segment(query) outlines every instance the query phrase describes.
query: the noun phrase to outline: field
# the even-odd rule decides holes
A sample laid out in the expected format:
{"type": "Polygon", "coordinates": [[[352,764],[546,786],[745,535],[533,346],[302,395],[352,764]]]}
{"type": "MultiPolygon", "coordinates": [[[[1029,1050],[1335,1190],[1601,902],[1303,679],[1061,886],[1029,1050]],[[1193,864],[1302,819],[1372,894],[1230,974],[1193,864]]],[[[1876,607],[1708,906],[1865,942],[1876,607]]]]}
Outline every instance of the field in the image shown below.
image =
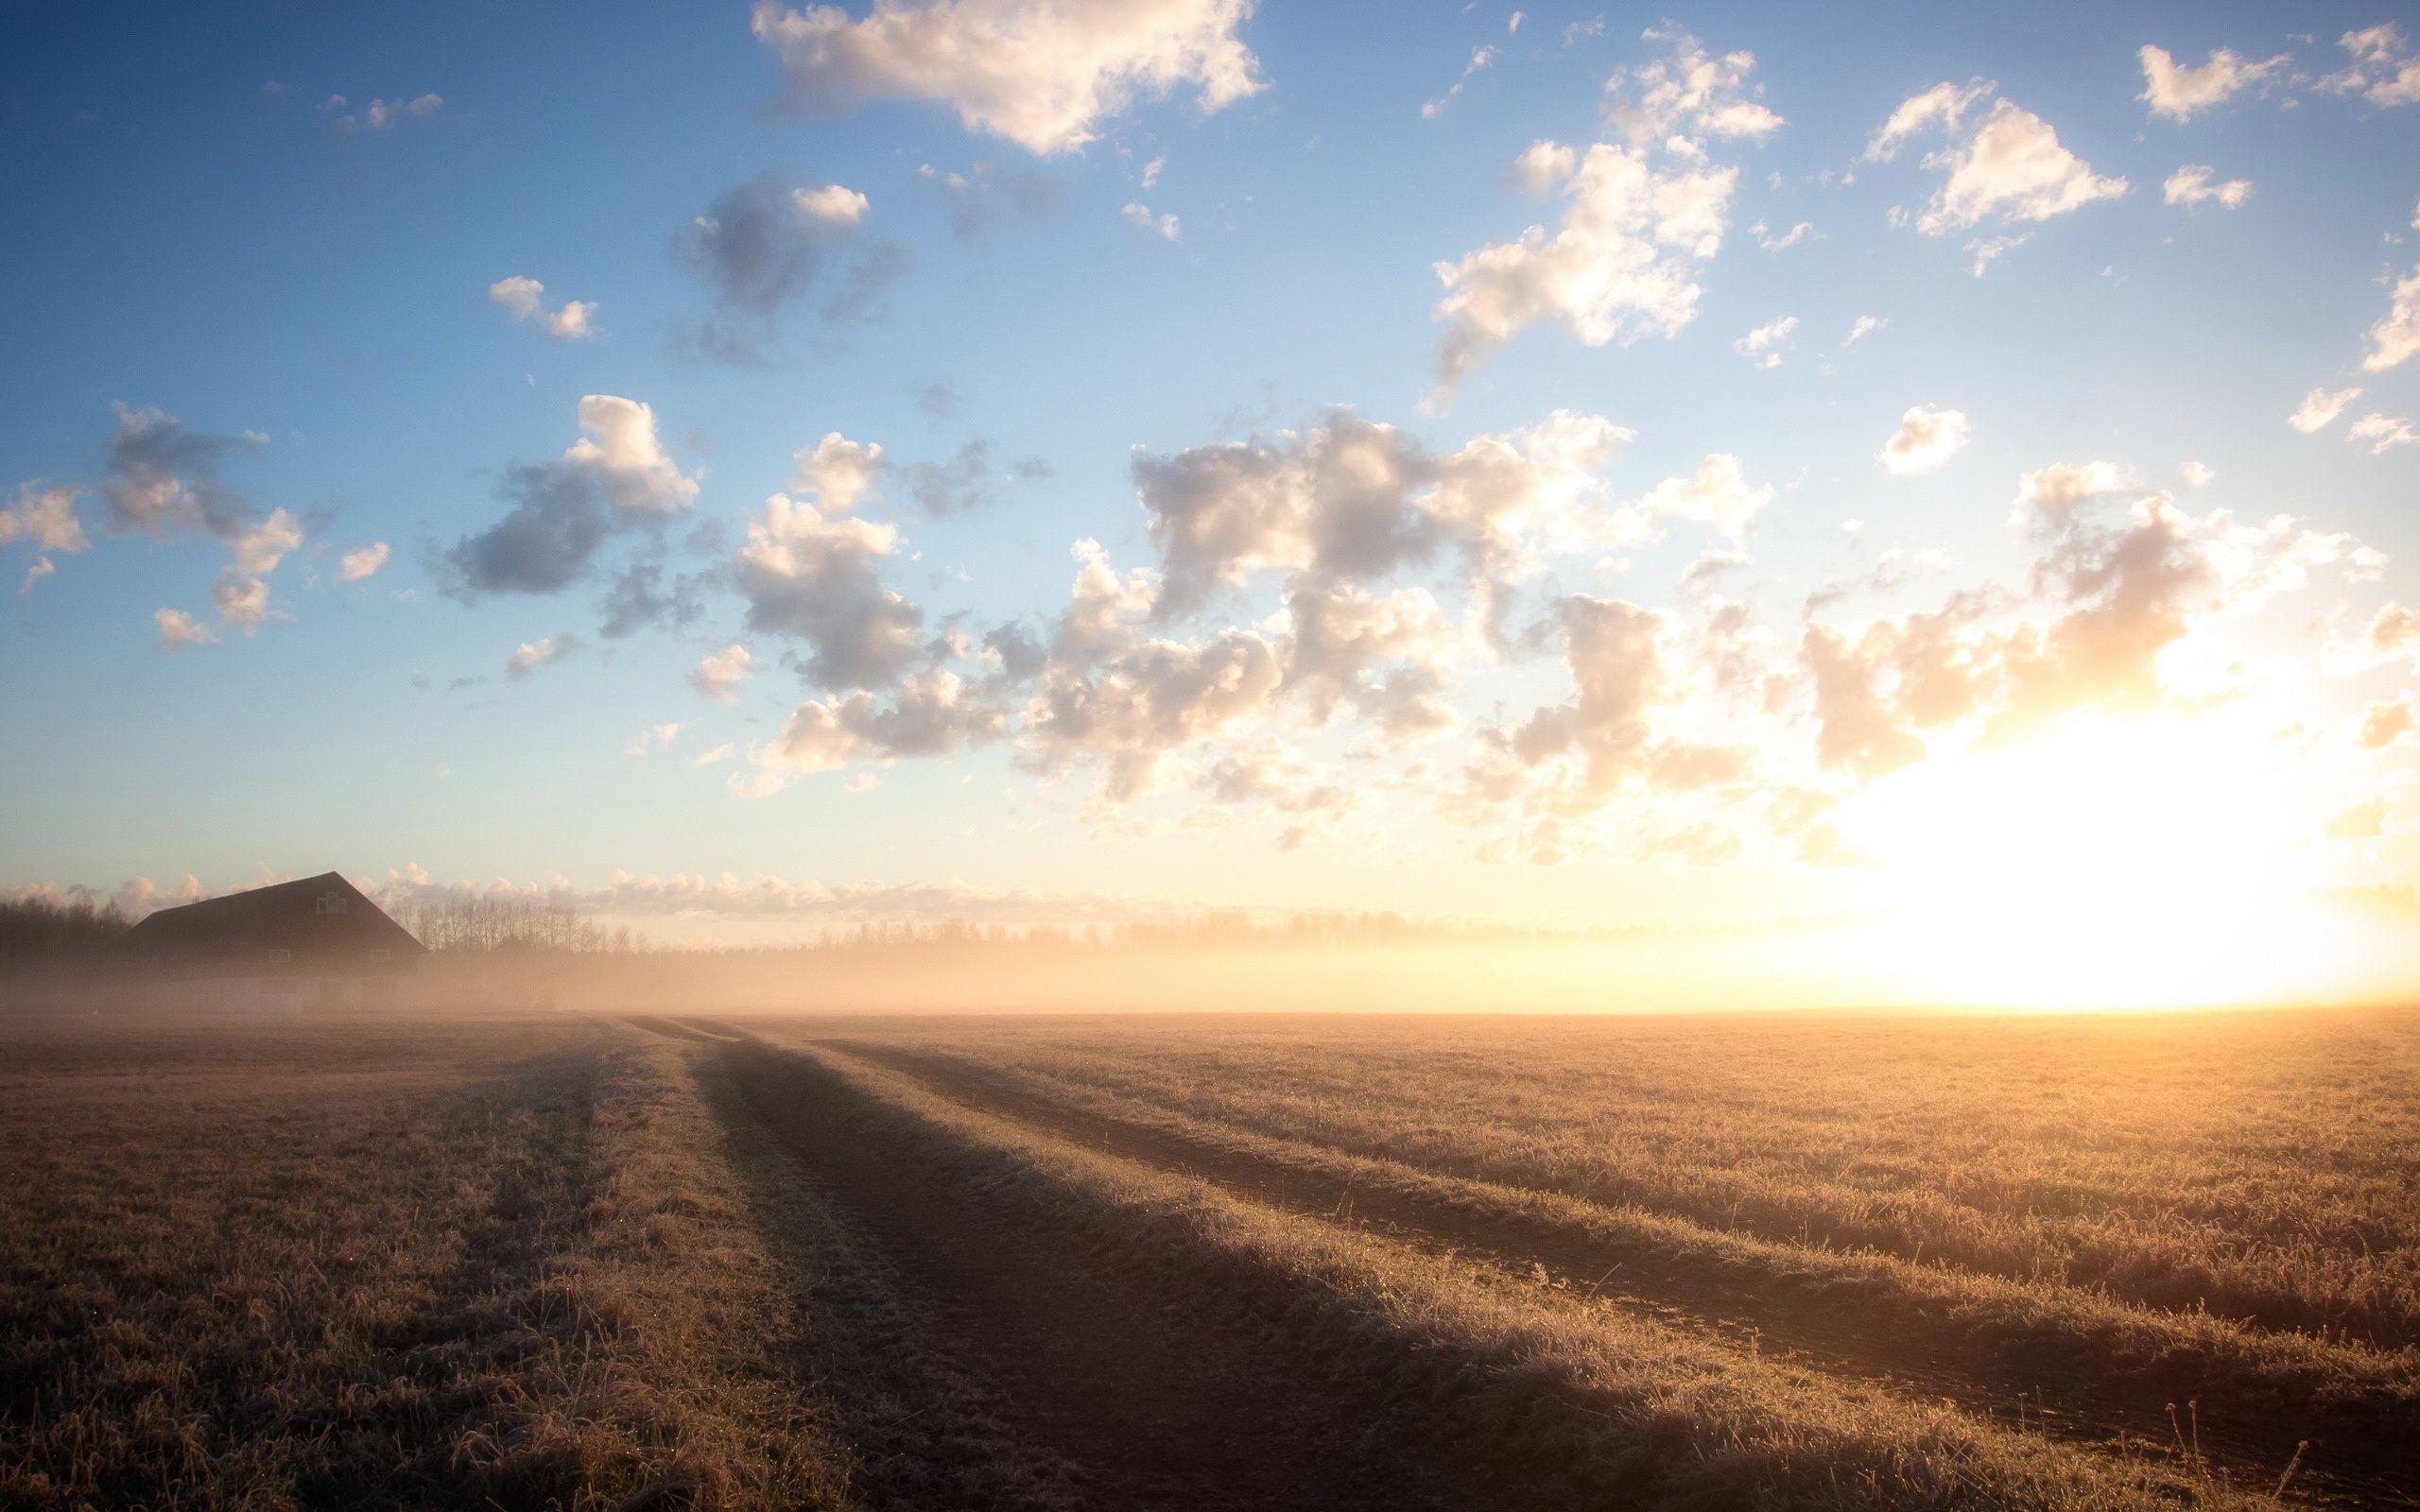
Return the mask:
{"type": "Polygon", "coordinates": [[[0,1506],[1644,1507],[2150,1507],[2420,1503],[2420,1015],[2374,1013],[2031,1018],[743,1018],[687,1012],[270,1021],[37,1015],[0,1023],[0,1506]]]}

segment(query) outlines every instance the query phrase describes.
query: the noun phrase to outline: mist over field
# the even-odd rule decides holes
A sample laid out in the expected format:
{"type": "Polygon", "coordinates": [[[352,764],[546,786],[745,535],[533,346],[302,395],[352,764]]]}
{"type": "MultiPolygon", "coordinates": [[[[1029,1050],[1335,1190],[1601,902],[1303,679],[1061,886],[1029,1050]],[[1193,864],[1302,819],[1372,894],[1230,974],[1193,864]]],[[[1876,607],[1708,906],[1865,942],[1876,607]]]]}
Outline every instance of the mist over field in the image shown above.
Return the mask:
{"type": "Polygon", "coordinates": [[[2383,0],[1618,7],[1584,0],[797,0],[310,7],[0,9],[0,1512],[2202,1512],[2420,1507],[2420,17],[2383,0]]]}

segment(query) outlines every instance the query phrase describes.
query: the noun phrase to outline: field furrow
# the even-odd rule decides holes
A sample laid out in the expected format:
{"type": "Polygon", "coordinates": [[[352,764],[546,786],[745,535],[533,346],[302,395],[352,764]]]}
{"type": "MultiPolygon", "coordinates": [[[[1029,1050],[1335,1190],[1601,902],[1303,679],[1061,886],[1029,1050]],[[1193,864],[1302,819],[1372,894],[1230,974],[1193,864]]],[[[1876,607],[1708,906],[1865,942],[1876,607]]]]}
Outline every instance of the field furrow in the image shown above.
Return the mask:
{"type": "Polygon", "coordinates": [[[1154,1165],[1097,1152],[935,1094],[913,1078],[842,1053],[741,1046],[733,1062],[757,1108],[786,1120],[790,1148],[826,1176],[921,1285],[961,1303],[952,1320],[1045,1435],[1139,1504],[1566,1505],[1597,1501],[1665,1506],[1787,1497],[1795,1505],[2130,1506],[2235,1499],[2221,1476],[2177,1473],[2135,1453],[2078,1452],[2012,1424],[1796,1367],[1649,1320],[1619,1305],[1475,1266],[1363,1229],[1320,1221],[1154,1165]]]}
{"type": "Polygon", "coordinates": [[[1910,1265],[1885,1255],[1781,1246],[1643,1211],[1435,1173],[1240,1128],[1029,1072],[980,1065],[945,1054],[849,1039],[831,1046],[911,1075],[940,1094],[1132,1160],[1187,1173],[1296,1214],[1372,1223],[1435,1252],[1529,1275],[1831,1372],[1946,1400],[2068,1438],[2174,1445],[2170,1403],[2193,1403],[2202,1448],[2250,1475],[2274,1477],[2300,1454],[2303,1490],[2344,1497],[2409,1497],[2420,1455],[2400,1428],[2420,1414],[2420,1359],[2248,1332],[2205,1315],[2164,1315],[2091,1295],[1910,1265]]]}

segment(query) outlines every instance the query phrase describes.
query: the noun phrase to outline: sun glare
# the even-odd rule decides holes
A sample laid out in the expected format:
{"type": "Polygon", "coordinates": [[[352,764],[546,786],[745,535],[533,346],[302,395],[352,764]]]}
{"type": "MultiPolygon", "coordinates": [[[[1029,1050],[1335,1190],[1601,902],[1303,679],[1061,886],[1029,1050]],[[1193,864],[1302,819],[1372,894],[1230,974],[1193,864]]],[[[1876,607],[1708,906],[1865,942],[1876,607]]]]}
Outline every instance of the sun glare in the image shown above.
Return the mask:
{"type": "Polygon", "coordinates": [[[2035,1008],[2167,1007],[2277,1000],[2342,988],[2360,970],[2363,923],[2315,896],[2321,881],[2310,846],[2320,826],[2287,750],[2256,732],[2212,718],[2109,719],[2076,723],[2030,742],[1941,761],[1879,782],[1846,815],[1848,833],[1881,864],[1890,905],[1873,944],[1910,990],[1966,1005],[2035,1008]]]}

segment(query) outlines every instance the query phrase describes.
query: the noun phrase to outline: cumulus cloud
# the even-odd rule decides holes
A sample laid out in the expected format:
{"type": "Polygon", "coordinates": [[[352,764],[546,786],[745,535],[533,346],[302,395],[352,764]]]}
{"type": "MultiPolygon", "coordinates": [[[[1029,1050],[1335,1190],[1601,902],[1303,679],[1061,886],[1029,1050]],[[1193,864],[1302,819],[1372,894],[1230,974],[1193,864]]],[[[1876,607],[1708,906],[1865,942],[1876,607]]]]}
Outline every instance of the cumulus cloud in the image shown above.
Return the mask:
{"type": "Polygon", "coordinates": [[[1402,431],[1340,411],[1308,430],[1135,457],[1132,471],[1165,575],[1154,610],[1164,619],[1200,608],[1219,588],[1238,585],[1258,569],[1307,569],[1344,580],[1364,580],[1431,559],[1449,547],[1474,567],[1509,565],[1546,541],[1602,539],[1590,506],[1604,498],[1599,470],[1631,433],[1600,418],[1560,411],[1540,426],[1504,436],[1482,435],[1450,456],[1432,454],[1402,431]]]}
{"type": "Polygon", "coordinates": [[[0,507],[0,547],[26,541],[43,552],[78,553],[91,546],[74,507],[82,490],[72,486],[43,487],[38,482],[20,483],[15,504],[0,507]]]}
{"type": "Polygon", "coordinates": [[[1735,352],[1750,358],[1761,369],[1774,369],[1782,365],[1785,352],[1799,322],[1796,317],[1782,317],[1755,328],[1733,343],[1735,352]]]}
{"type": "Polygon", "coordinates": [[[354,583],[366,580],[383,569],[390,558],[390,545],[384,541],[376,541],[344,553],[339,559],[337,576],[341,583],[354,583]]]}
{"type": "Polygon", "coordinates": [[[1693,476],[1667,478],[1634,503],[1616,512],[1615,532],[1621,543],[1641,543],[1660,538],[1668,523],[1677,521],[1703,524],[1717,534],[1736,542],[1745,537],[1757,515],[1775,494],[1772,486],[1750,486],[1740,458],[1723,453],[1705,455],[1693,476]]]}
{"type": "Polygon", "coordinates": [[[102,493],[117,529],[163,537],[199,528],[226,539],[251,526],[255,513],[248,499],[223,483],[222,467],[229,457],[263,450],[268,439],[256,432],[224,435],[187,431],[179,421],[155,407],[136,408],[121,404],[114,406],[119,426],[110,444],[102,493]]]}
{"type": "Polygon", "coordinates": [[[2306,434],[2313,434],[2330,424],[2363,390],[2358,387],[2330,391],[2323,387],[2313,388],[2307,393],[2288,421],[2293,428],[2306,434]]]}
{"type": "Polygon", "coordinates": [[[1719,251],[1737,173],[1733,168],[1666,171],[1652,166],[1645,154],[1618,145],[1598,144],[1582,156],[1564,158],[1537,145],[1527,152],[1514,171],[1523,178],[1570,162],[1562,182],[1564,215],[1553,237],[1534,225],[1515,240],[1492,244],[1434,268],[1446,292],[1432,313],[1446,327],[1438,350],[1431,406],[1447,404],[1464,377],[1531,324],[1559,322],[1586,346],[1627,345],[1650,335],[1672,336],[1694,319],[1702,293],[1694,266],[1719,251]]]}
{"type": "Polygon", "coordinates": [[[1189,88],[1200,110],[1212,113],[1262,89],[1255,59],[1236,33],[1252,9],[1251,0],[1144,0],[1136,4],[1100,5],[1060,0],[878,0],[857,20],[837,6],[816,5],[798,9],[761,0],[751,16],[754,35],[777,57],[786,79],[786,102],[803,114],[836,114],[878,100],[930,100],[949,107],[967,129],[998,135],[1044,156],[1072,151],[1096,139],[1100,124],[1138,100],[1189,88]]]}
{"type": "Polygon", "coordinates": [[[731,563],[733,580],[748,602],[746,622],[750,629],[804,640],[810,647],[807,675],[827,688],[887,687],[908,670],[921,650],[924,610],[881,582],[881,562],[899,549],[897,527],[848,514],[882,470],[881,448],[850,441],[836,432],[798,455],[792,487],[812,496],[803,501],[779,492],[769,497],[731,563]]]}
{"type": "Polygon", "coordinates": [[[536,320],[540,328],[552,338],[564,341],[583,339],[595,334],[592,323],[596,307],[593,301],[567,301],[550,310],[544,306],[544,284],[524,276],[512,276],[489,285],[490,300],[510,311],[516,321],[536,320]]]}
{"type": "Polygon", "coordinates": [[[1752,79],[1754,54],[1744,50],[1712,56],[1695,36],[1667,22],[1643,32],[1643,40],[1668,43],[1669,56],[1634,67],[1617,67],[1605,84],[1607,120],[1634,149],[1682,141],[1691,144],[1703,137],[1763,139],[1785,124],[1782,117],[1759,102],[1764,87],[1752,79]]]}
{"type": "Polygon", "coordinates": [[[998,737],[1006,721],[998,708],[964,696],[968,684],[947,668],[929,668],[906,680],[887,706],[863,689],[832,701],[811,700],[798,705],[775,741],[750,753],[758,771],[735,782],[740,790],[758,796],[774,790],[792,776],[832,770],[861,761],[885,763],[907,758],[945,756],[998,737]]]}
{"type": "Polygon", "coordinates": [[[2393,107],[2420,102],[2420,52],[2413,49],[2398,26],[2392,21],[2342,34],[2340,43],[2351,57],[2346,68],[2319,79],[2320,87],[2338,93],[2358,95],[2377,106],[2393,107]]]}
{"type": "Polygon", "coordinates": [[[2221,104],[2236,94],[2288,67],[2290,60],[2285,54],[2252,62],[2227,47],[2215,48],[2199,67],[2178,62],[2165,48],[2148,43],[2137,53],[2147,85],[2138,98],[2148,102],[2152,113],[2182,122],[2200,111],[2221,104]]]}
{"type": "Polygon", "coordinates": [[[2420,352],[2420,266],[2394,284],[2390,310],[2367,333],[2371,348],[2362,364],[2365,371],[2377,372],[2396,367],[2420,352]]]}
{"type": "Polygon", "coordinates": [[[2163,187],[2165,203],[2192,209],[2212,200],[2228,209],[2239,208],[2253,194],[2253,186],[2249,180],[2236,179],[2215,184],[2211,182],[2215,170],[2206,164],[2187,164],[2179,168],[2165,180],[2163,187]]]}
{"type": "Polygon", "coordinates": [[[1181,225],[1178,215],[1166,214],[1155,216],[1148,205],[1131,200],[1122,207],[1120,215],[1132,225],[1146,234],[1170,241],[1181,240],[1181,225]]]}
{"type": "Polygon", "coordinates": [[[861,235],[871,204],[863,194],[838,184],[793,186],[769,172],[726,190],[672,239],[675,262],[707,286],[715,309],[688,334],[692,344],[704,355],[744,364],[769,362],[778,354],[781,321],[789,309],[812,298],[814,320],[825,326],[871,318],[880,314],[883,297],[913,262],[906,246],[861,235]]]}
{"type": "Polygon", "coordinates": [[[2411,444],[2416,438],[2411,423],[2407,417],[2392,417],[2377,411],[2363,416],[2349,427],[2347,440],[2357,445],[2366,444],[2372,455],[2379,455],[2398,446],[2411,444]]]}
{"type": "Polygon", "coordinates": [[[742,644],[733,644],[701,659],[691,677],[692,686],[701,694],[724,702],[735,702],[737,686],[755,675],[755,663],[750,651],[742,644]]]}
{"type": "Polygon", "coordinates": [[[164,607],[155,610],[153,617],[163,650],[188,646],[204,646],[216,644],[216,637],[183,610],[164,607]]]}
{"type": "Polygon", "coordinates": [[[699,491],[696,480],[683,472],[661,444],[651,405],[618,396],[593,394],[580,398],[577,417],[583,435],[556,461],[509,467],[501,492],[514,507],[495,526],[459,541],[446,556],[455,592],[464,596],[503,593],[550,593],[578,579],[612,533],[666,520],[686,511],[699,491]]]}
{"type": "Polygon", "coordinates": [[[1842,349],[1853,346],[1865,337],[1887,327],[1889,323],[1889,318],[1871,316],[1859,316],[1854,321],[1847,335],[1841,343],[1842,349]]]}
{"type": "Polygon", "coordinates": [[[1932,236],[1973,228],[1986,221],[2026,223],[2043,221],[2126,193],[2127,180],[2100,176],[2062,144],[2049,124],[2006,98],[1996,99],[1970,130],[1966,124],[1976,106],[1997,86],[1980,80],[1962,88],[1945,82],[1903,101],[1866,147],[1868,158],[1889,160],[1909,137],[1934,130],[1946,135],[1950,145],[1926,158],[1925,165],[1946,175],[1913,224],[1920,232],[1932,236]]]}
{"type": "Polygon", "coordinates": [[[2373,751],[2385,749],[2397,744],[2420,723],[2420,701],[2407,692],[2391,700],[2374,701],[2366,706],[2355,742],[2360,748],[2373,751]]]}
{"type": "Polygon", "coordinates": [[[256,630],[271,614],[268,605],[269,590],[264,578],[227,569],[215,578],[210,591],[211,601],[223,621],[241,628],[248,635],[256,630]]]}
{"type": "Polygon", "coordinates": [[[1899,427],[1881,449],[1877,458],[1886,471],[1895,475],[1910,476],[1930,472],[1945,464],[1967,444],[1971,429],[1969,419],[1962,410],[1914,405],[1905,411],[1899,427]]]}
{"type": "Polygon", "coordinates": [[[581,648],[583,643],[575,635],[565,633],[521,644],[507,661],[507,674],[515,679],[525,678],[536,670],[567,658],[581,648]]]}

